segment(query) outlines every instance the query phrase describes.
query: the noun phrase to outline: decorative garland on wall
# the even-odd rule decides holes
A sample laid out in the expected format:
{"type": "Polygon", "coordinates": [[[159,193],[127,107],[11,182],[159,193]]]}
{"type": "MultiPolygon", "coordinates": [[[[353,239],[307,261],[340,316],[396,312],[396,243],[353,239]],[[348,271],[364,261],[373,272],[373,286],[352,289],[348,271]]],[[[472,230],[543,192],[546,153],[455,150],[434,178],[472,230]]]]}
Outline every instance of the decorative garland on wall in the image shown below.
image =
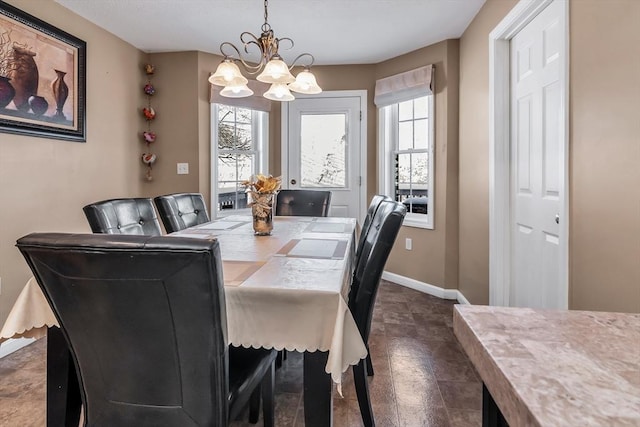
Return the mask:
{"type": "Polygon", "coordinates": [[[155,71],[154,65],[150,64],[145,64],[144,69],[147,76],[147,82],[143,88],[144,92],[147,97],[147,106],[142,109],[147,125],[147,130],[142,132],[142,137],[143,141],[146,145],[146,152],[142,154],[142,162],[148,167],[145,176],[147,181],[153,181],[152,171],[152,167],[157,158],[156,154],[152,153],[150,148],[151,144],[155,142],[156,138],[156,133],[152,131],[151,126],[152,122],[155,120],[156,114],[151,104],[151,98],[155,93],[155,89],[152,84],[151,79],[155,71]]]}

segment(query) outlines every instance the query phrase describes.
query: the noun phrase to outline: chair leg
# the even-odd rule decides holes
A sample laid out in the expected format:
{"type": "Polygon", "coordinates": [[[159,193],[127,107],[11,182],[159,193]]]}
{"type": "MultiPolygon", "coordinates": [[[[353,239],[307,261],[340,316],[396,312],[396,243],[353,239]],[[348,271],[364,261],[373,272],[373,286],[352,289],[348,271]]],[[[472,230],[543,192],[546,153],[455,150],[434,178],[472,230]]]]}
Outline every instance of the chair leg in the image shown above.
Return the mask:
{"type": "Polygon", "coordinates": [[[371,359],[370,353],[368,353],[366,359],[367,371],[367,375],[370,376],[374,376],[374,372],[371,359]]]}
{"type": "Polygon", "coordinates": [[[360,409],[362,420],[365,427],[375,427],[375,423],[369,394],[366,363],[364,360],[361,360],[357,365],[353,366],[354,380],[358,402],[360,409]]]}
{"type": "Polygon", "coordinates": [[[261,387],[258,385],[252,393],[250,398],[249,405],[249,421],[251,424],[255,424],[259,421],[259,416],[261,396],[261,387]]]}
{"type": "Polygon", "coordinates": [[[275,417],[274,408],[275,404],[274,400],[275,388],[275,363],[272,363],[265,375],[263,379],[261,387],[262,391],[263,409],[263,423],[264,427],[274,427],[275,423],[275,417]]]}

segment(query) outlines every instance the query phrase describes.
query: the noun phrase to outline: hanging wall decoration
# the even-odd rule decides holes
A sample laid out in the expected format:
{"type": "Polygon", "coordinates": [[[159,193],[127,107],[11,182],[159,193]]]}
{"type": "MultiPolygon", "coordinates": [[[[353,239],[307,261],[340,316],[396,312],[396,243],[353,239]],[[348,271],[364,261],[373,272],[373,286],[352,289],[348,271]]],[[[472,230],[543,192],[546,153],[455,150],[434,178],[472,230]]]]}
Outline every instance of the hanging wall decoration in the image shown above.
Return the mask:
{"type": "Polygon", "coordinates": [[[156,115],[155,111],[151,105],[151,99],[155,93],[155,89],[152,83],[151,79],[155,71],[155,67],[151,64],[146,64],[144,68],[147,78],[147,83],[144,85],[143,90],[147,98],[147,106],[142,109],[142,113],[146,121],[147,129],[142,132],[142,139],[146,146],[145,153],[142,154],[142,162],[146,165],[147,169],[145,175],[146,181],[153,181],[152,171],[153,165],[158,157],[151,152],[151,145],[156,141],[156,133],[152,129],[152,124],[155,119],[156,115]]]}

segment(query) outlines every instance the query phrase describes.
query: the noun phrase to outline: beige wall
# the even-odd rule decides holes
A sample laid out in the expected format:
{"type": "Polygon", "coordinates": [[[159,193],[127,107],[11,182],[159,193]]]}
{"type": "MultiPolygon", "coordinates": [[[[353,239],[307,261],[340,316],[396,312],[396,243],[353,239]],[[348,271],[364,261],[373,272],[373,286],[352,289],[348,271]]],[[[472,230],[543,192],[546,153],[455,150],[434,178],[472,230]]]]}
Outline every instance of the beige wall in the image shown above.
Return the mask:
{"type": "Polygon", "coordinates": [[[435,214],[434,230],[429,230],[404,226],[400,232],[395,246],[384,270],[432,285],[444,288],[457,288],[458,268],[458,240],[457,236],[458,220],[458,186],[457,182],[458,164],[458,76],[459,41],[455,40],[447,40],[376,65],[376,79],[382,78],[429,64],[435,64],[435,183],[435,214]],[[407,251],[404,244],[406,237],[412,238],[413,250],[407,251]]]}
{"type": "Polygon", "coordinates": [[[87,143],[80,143],[0,133],[0,229],[0,276],[2,280],[2,292],[0,296],[0,324],[4,323],[10,309],[30,275],[28,267],[14,245],[17,238],[31,232],[42,231],[91,232],[81,209],[88,202],[114,197],[139,195],[144,168],[139,158],[143,145],[138,134],[144,127],[139,110],[144,104],[142,88],[144,55],[136,49],[51,1],[10,0],[9,3],[87,42],[87,143]]]}
{"type": "Polygon", "coordinates": [[[470,302],[478,304],[487,304],[489,300],[489,131],[489,96],[489,49],[488,36],[491,31],[516,4],[518,0],[488,0],[460,39],[460,46],[459,173],[459,289],[470,302]]]}
{"type": "Polygon", "coordinates": [[[157,134],[156,142],[151,147],[158,157],[153,167],[153,181],[144,183],[142,190],[143,196],[150,197],[169,193],[198,191],[200,167],[199,150],[198,78],[198,52],[185,52],[148,54],[148,61],[156,67],[153,82],[156,91],[151,101],[157,116],[151,127],[157,134]],[[176,168],[178,162],[189,163],[189,175],[178,175],[176,168]]]}
{"type": "MultiPolygon", "coordinates": [[[[570,260],[569,307],[575,309],[640,312],[640,173],[640,123],[638,116],[640,57],[637,53],[640,40],[640,2],[633,0],[572,0],[570,4],[570,163],[569,189],[570,209],[570,260]]],[[[460,112],[460,290],[471,303],[487,303],[489,294],[488,275],[488,83],[488,34],[517,2],[509,0],[488,0],[461,38],[460,112]]]]}
{"type": "Polygon", "coordinates": [[[640,82],[640,2],[633,0],[572,0],[570,4],[570,182],[570,307],[574,309],[640,312],[640,82]]]}

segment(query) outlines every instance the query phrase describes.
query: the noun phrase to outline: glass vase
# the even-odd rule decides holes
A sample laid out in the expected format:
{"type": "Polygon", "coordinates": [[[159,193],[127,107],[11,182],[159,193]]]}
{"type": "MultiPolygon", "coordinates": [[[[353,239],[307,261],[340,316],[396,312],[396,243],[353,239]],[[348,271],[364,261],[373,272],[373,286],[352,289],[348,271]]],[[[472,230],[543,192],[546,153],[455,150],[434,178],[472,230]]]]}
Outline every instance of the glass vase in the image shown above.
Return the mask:
{"type": "Polygon", "coordinates": [[[260,236],[271,235],[273,228],[273,204],[274,194],[260,194],[253,200],[251,208],[252,208],[252,213],[254,234],[260,236]]]}

